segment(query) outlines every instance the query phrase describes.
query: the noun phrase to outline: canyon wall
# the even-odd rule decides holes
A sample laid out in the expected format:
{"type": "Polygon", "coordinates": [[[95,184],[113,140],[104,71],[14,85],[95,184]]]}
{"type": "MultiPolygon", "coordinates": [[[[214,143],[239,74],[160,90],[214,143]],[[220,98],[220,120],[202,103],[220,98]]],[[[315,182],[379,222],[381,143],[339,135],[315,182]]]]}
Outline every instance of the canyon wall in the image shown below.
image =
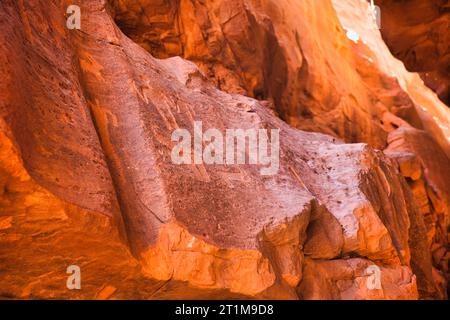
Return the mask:
{"type": "Polygon", "coordinates": [[[444,103],[450,107],[450,3],[446,0],[422,1],[418,0],[405,2],[378,0],[377,4],[383,13],[381,17],[382,28],[381,30],[383,37],[395,56],[403,61],[408,70],[419,73],[427,85],[435,91],[444,103]]]}
{"type": "Polygon", "coordinates": [[[370,14],[368,2],[357,0],[220,0],[140,0],[80,0],[81,30],[66,28],[68,0],[5,0],[0,3],[0,52],[2,57],[0,95],[0,298],[170,299],[443,299],[447,298],[450,183],[450,111],[415,73],[408,72],[402,63],[392,56],[370,14]],[[276,175],[262,175],[265,165],[212,163],[175,164],[172,159],[174,130],[183,128],[192,133],[201,121],[202,129],[280,130],[279,168],[276,175]],[[69,290],[66,286],[67,266],[79,265],[82,276],[82,290],[69,290]],[[373,267],[380,271],[380,286],[370,287],[373,267]],[[348,39],[351,31],[358,39],[348,39]]]}

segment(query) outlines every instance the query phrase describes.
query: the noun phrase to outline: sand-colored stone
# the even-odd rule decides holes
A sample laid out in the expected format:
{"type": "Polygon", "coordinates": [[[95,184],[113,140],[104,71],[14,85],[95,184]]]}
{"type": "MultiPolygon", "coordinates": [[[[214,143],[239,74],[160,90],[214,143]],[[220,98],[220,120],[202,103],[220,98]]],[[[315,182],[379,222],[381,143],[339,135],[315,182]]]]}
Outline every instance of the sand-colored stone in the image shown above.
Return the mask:
{"type": "Polygon", "coordinates": [[[403,300],[417,299],[417,294],[416,281],[415,277],[408,268],[403,266],[389,267],[378,266],[367,260],[355,258],[353,259],[333,260],[329,261],[323,260],[307,260],[305,265],[304,280],[299,288],[299,294],[303,299],[314,300],[403,300]],[[379,288],[375,285],[375,281],[371,277],[375,276],[372,267],[379,268],[381,279],[379,288]]]}

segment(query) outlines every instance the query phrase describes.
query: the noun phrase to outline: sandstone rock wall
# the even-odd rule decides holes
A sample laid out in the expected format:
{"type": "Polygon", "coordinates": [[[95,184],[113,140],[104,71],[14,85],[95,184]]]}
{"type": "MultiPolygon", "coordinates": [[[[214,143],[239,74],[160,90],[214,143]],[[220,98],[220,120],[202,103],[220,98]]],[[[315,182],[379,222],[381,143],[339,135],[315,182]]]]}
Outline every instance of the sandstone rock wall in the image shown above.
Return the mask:
{"type": "Polygon", "coordinates": [[[367,9],[336,1],[276,1],[228,0],[114,1],[92,0],[80,1],[82,30],[67,30],[64,13],[70,1],[4,1],[0,5],[0,50],[4,63],[0,68],[0,149],[0,266],[1,298],[257,298],[290,299],[394,299],[445,298],[448,267],[449,166],[448,149],[448,115],[434,94],[393,60],[377,32],[364,29],[364,18],[352,18],[348,13],[367,9]],[[210,128],[280,129],[280,166],[277,176],[261,176],[262,165],[176,165],[171,161],[172,131],[178,128],[194,129],[194,121],[202,121],[204,131],[210,128]],[[65,287],[66,267],[72,263],[82,267],[83,290],[71,291],[65,287]],[[373,265],[381,270],[381,287],[370,290],[367,284],[373,265]],[[363,39],[358,43],[350,42],[343,27],[356,29],[363,39]],[[386,74],[389,65],[396,65],[395,73],[386,74]]]}
{"type": "Polygon", "coordinates": [[[450,106],[450,11],[450,3],[445,0],[436,0],[432,1],[410,1],[406,2],[386,1],[376,1],[382,11],[382,35],[394,55],[404,62],[409,71],[420,73],[426,84],[436,92],[443,102],[450,106]]]}

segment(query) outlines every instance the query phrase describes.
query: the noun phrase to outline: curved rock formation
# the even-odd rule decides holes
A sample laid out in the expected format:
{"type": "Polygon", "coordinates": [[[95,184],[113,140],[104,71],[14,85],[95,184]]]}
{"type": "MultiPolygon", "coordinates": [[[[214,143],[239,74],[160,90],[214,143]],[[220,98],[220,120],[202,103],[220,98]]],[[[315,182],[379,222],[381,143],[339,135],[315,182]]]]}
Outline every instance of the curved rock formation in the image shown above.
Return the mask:
{"type": "Polygon", "coordinates": [[[375,2],[380,6],[382,13],[381,20],[383,37],[394,55],[404,62],[408,70],[420,73],[426,84],[436,92],[443,102],[450,106],[450,11],[450,3],[445,0],[399,2],[393,1],[379,0],[375,2]]]}
{"type": "Polygon", "coordinates": [[[312,1],[238,0],[208,1],[186,0],[157,1],[81,0],[81,30],[66,29],[68,1],[3,1],[0,5],[0,50],[5,62],[0,68],[0,179],[0,296],[6,298],[157,298],[385,299],[445,298],[448,267],[449,165],[449,110],[421,83],[417,75],[410,74],[389,53],[379,34],[364,21],[368,6],[366,2],[312,1]],[[201,122],[203,135],[211,128],[225,133],[228,128],[270,133],[270,140],[275,142],[279,130],[279,162],[276,175],[261,175],[268,165],[210,163],[177,164],[173,162],[174,130],[185,129],[193,134],[201,122]],[[82,290],[67,290],[65,279],[68,265],[79,265],[82,273],[82,290]],[[367,283],[372,269],[381,270],[381,287],[371,288],[367,283]],[[346,28],[357,32],[362,40],[354,44],[346,35],[346,28]]]}

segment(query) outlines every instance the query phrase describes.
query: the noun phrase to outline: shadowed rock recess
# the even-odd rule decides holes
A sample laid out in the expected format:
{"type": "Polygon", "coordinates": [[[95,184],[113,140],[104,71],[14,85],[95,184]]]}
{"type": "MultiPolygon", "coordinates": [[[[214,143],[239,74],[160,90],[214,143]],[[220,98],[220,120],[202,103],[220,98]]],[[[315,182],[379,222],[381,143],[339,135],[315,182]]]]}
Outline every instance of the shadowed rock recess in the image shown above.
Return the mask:
{"type": "Polygon", "coordinates": [[[391,54],[369,12],[369,2],[358,0],[80,0],[81,30],[66,29],[68,0],[1,0],[0,5],[0,253],[0,298],[143,299],[447,299],[450,189],[450,111],[416,74],[408,72],[391,54]],[[171,159],[173,130],[183,128],[193,132],[195,121],[202,121],[203,129],[280,129],[280,165],[277,175],[260,175],[261,165],[175,164],[171,159]],[[81,290],[68,290],[66,267],[77,264],[81,270],[81,290]],[[380,286],[368,286],[374,266],[380,273],[380,286]],[[359,36],[355,42],[346,37],[348,30],[359,36]]]}
{"type": "Polygon", "coordinates": [[[426,1],[416,0],[404,1],[376,0],[383,13],[381,17],[383,37],[395,56],[402,60],[410,71],[419,72],[426,84],[436,92],[441,99],[450,107],[450,2],[446,0],[430,0],[426,1]]]}

